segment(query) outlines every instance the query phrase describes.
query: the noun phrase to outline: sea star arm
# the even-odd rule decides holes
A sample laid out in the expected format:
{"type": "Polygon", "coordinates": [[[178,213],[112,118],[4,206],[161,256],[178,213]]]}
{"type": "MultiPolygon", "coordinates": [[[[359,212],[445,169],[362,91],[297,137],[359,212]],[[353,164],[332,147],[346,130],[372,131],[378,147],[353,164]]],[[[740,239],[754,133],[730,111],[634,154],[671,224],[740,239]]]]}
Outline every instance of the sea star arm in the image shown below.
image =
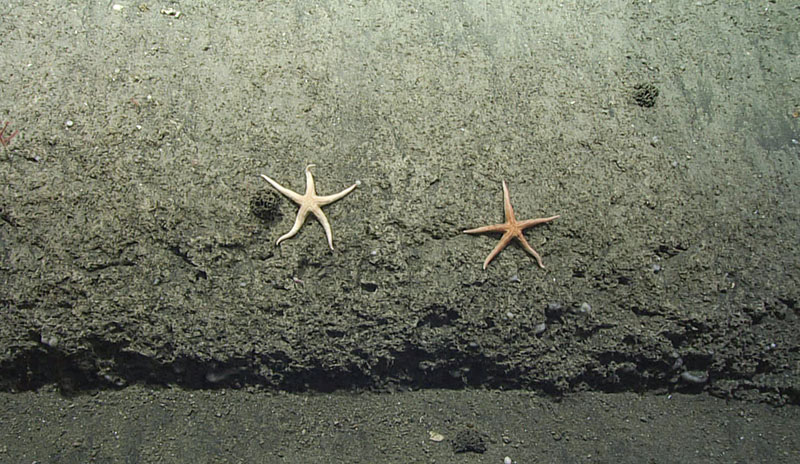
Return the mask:
{"type": "Polygon", "coordinates": [[[304,205],[299,208],[299,210],[294,224],[290,231],[278,238],[276,242],[276,246],[280,244],[284,240],[292,237],[297,234],[300,229],[305,221],[309,211],[309,208],[304,205]]]}
{"type": "Polygon", "coordinates": [[[321,209],[322,208],[317,207],[310,210],[316,217],[322,226],[325,232],[330,249],[334,250],[332,242],[332,231],[328,219],[321,209]]]}
{"type": "Polygon", "coordinates": [[[502,181],[504,197],[504,207],[505,217],[507,221],[511,219],[512,223],[515,219],[513,208],[510,201],[509,191],[506,182],[502,181]]]}
{"type": "Polygon", "coordinates": [[[316,197],[315,182],[311,172],[311,168],[316,166],[314,164],[310,164],[305,168],[306,182],[306,196],[316,197]]]}
{"type": "Polygon", "coordinates": [[[316,199],[320,205],[326,205],[334,202],[342,198],[354,190],[357,186],[357,184],[353,184],[353,185],[342,191],[336,194],[324,196],[317,196],[316,199]]]}
{"type": "Polygon", "coordinates": [[[489,255],[488,255],[483,264],[484,271],[488,266],[491,261],[510,243],[514,236],[512,233],[507,233],[503,235],[498,243],[489,255]]]}
{"type": "Polygon", "coordinates": [[[548,218],[543,218],[531,219],[519,222],[518,225],[520,229],[524,229],[535,226],[539,224],[546,223],[554,220],[560,217],[560,215],[556,215],[548,218]]]}
{"type": "Polygon", "coordinates": [[[475,234],[491,232],[504,232],[508,229],[506,224],[494,224],[496,225],[491,225],[465,230],[462,232],[469,234],[475,234]]]}
{"type": "Polygon", "coordinates": [[[267,176],[263,174],[261,176],[277,190],[281,193],[295,202],[302,205],[302,198],[304,197],[282,186],[272,179],[267,176]]]}
{"type": "Polygon", "coordinates": [[[522,234],[521,232],[517,237],[525,250],[527,251],[535,257],[540,268],[544,269],[545,267],[543,265],[542,260],[540,256],[529,244],[522,234]]]}

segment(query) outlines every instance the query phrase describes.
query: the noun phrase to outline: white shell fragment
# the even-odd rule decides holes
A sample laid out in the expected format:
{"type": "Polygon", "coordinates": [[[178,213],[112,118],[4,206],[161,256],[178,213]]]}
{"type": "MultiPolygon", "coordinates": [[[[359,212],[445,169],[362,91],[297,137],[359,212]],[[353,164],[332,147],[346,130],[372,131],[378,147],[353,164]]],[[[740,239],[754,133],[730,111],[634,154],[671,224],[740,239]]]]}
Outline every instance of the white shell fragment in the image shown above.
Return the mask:
{"type": "Polygon", "coordinates": [[[160,11],[161,15],[172,16],[176,19],[180,17],[181,13],[179,10],[175,10],[174,8],[167,8],[165,9],[161,9],[160,11]]]}

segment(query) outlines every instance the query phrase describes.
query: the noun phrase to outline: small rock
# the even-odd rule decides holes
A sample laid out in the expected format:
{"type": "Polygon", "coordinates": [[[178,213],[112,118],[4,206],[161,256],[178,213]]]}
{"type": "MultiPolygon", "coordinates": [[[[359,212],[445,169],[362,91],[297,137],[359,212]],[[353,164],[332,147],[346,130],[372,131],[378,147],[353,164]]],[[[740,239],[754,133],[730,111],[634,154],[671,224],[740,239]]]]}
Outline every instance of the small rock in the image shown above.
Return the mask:
{"type": "Polygon", "coordinates": [[[655,263],[654,265],[653,263],[652,270],[655,274],[656,273],[660,272],[662,269],[661,265],[657,263],[655,263]]]}
{"type": "Polygon", "coordinates": [[[485,441],[481,434],[475,430],[471,429],[463,429],[457,433],[452,442],[454,452],[457,453],[471,452],[483,454],[487,449],[485,441]]]}
{"type": "Polygon", "coordinates": [[[533,333],[536,337],[540,335],[546,330],[547,326],[545,322],[544,322],[537,324],[533,329],[533,333]]]}
{"type": "Polygon", "coordinates": [[[706,383],[708,380],[708,374],[705,372],[699,372],[685,371],[680,375],[680,379],[687,383],[698,385],[706,383]]]}
{"type": "Polygon", "coordinates": [[[563,314],[563,308],[561,304],[556,302],[552,302],[547,305],[545,312],[545,316],[549,319],[556,319],[560,318],[563,314]]]}
{"type": "Polygon", "coordinates": [[[634,86],[632,94],[633,99],[637,105],[646,108],[650,108],[654,106],[659,93],[658,87],[651,83],[640,83],[634,86]]]}
{"type": "Polygon", "coordinates": [[[180,17],[181,16],[181,12],[172,8],[161,9],[160,13],[163,15],[175,17],[176,19],[180,17]]]}

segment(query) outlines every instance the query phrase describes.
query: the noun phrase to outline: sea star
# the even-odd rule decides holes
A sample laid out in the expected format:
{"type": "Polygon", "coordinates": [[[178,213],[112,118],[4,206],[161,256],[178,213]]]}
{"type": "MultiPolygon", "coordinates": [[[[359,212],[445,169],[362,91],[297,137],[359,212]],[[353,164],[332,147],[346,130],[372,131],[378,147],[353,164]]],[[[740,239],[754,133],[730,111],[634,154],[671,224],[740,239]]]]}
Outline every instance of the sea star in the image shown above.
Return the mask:
{"type": "Polygon", "coordinates": [[[305,170],[307,187],[304,196],[282,186],[264,174],[260,175],[277,190],[300,206],[293,226],[289,232],[277,239],[276,246],[284,240],[294,236],[300,229],[304,223],[309,213],[313,213],[318,220],[322,225],[325,231],[330,249],[333,250],[331,227],[321,207],[337,201],[354,190],[358,184],[354,184],[346,189],[336,194],[324,196],[317,196],[315,189],[315,183],[312,175],[310,169],[315,164],[309,164],[305,170]]]}
{"type": "Polygon", "coordinates": [[[506,222],[502,224],[497,224],[466,230],[463,233],[473,234],[491,232],[502,232],[503,234],[499,242],[486,259],[483,264],[483,269],[485,270],[494,257],[503,249],[515,238],[520,241],[524,249],[535,257],[540,267],[544,268],[541,258],[537,252],[529,245],[523,234],[524,230],[530,227],[555,220],[559,215],[546,218],[531,219],[523,221],[517,221],[510,201],[508,188],[505,181],[503,181],[504,201],[504,206],[506,222]]]}

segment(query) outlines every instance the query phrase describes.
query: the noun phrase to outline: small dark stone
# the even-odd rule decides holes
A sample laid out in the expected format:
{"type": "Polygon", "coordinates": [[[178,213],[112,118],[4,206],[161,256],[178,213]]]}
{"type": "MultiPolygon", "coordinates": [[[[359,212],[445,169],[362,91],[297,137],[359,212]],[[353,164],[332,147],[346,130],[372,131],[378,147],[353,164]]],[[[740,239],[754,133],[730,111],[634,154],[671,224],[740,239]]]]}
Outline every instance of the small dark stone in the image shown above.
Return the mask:
{"type": "Polygon", "coordinates": [[[555,302],[550,302],[547,306],[545,310],[545,314],[546,318],[550,320],[557,319],[561,318],[564,314],[564,310],[563,306],[559,303],[555,302]]]}
{"type": "Polygon", "coordinates": [[[366,291],[367,292],[373,292],[377,291],[379,287],[378,283],[370,281],[366,281],[362,280],[360,283],[362,290],[366,291]]]}
{"type": "Polygon", "coordinates": [[[279,212],[280,197],[272,191],[262,190],[252,195],[250,202],[250,207],[252,214],[265,222],[271,222],[278,216],[279,212]]]}
{"type": "Polygon", "coordinates": [[[632,95],[634,100],[639,106],[649,108],[655,105],[657,96],[659,95],[659,90],[653,83],[640,83],[634,86],[633,93],[632,95]]]}
{"type": "Polygon", "coordinates": [[[453,450],[456,453],[472,452],[477,453],[484,453],[487,449],[484,439],[478,431],[471,429],[463,429],[457,433],[452,441],[453,450]]]}

